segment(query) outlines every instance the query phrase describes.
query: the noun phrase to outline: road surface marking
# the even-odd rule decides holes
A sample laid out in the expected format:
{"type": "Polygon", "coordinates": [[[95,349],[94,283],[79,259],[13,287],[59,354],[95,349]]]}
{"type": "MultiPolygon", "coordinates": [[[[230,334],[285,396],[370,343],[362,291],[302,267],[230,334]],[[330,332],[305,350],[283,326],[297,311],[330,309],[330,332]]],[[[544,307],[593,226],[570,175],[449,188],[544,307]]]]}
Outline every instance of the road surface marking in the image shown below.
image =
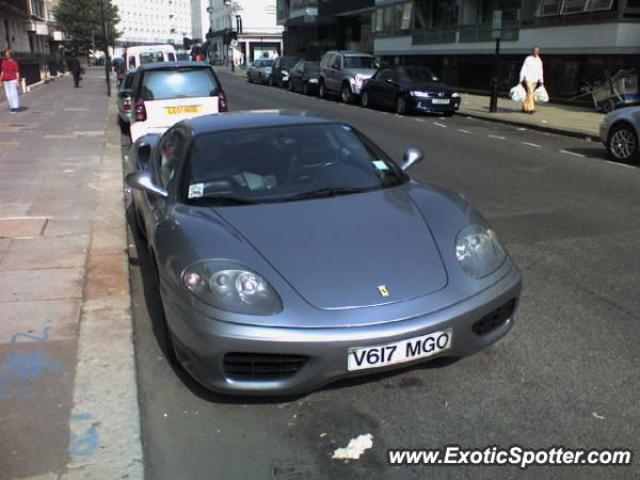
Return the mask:
{"type": "Polygon", "coordinates": [[[458,129],[458,132],[466,134],[472,134],[472,132],[468,130],[462,129],[458,129]]]}
{"type": "Polygon", "coordinates": [[[437,122],[433,122],[434,125],[442,128],[447,128],[447,125],[445,125],[441,123],[437,122]]]}
{"type": "Polygon", "coordinates": [[[415,121],[417,122],[426,123],[426,120],[425,120],[421,118],[416,118],[415,121]]]}
{"type": "Polygon", "coordinates": [[[506,140],[506,137],[495,135],[488,135],[489,138],[500,140],[506,140]]]}
{"type": "Polygon", "coordinates": [[[608,163],[613,165],[622,166],[622,167],[635,169],[637,168],[633,166],[628,164],[616,162],[615,161],[605,160],[608,163]]]}
{"type": "Polygon", "coordinates": [[[528,142],[522,142],[522,144],[536,148],[541,148],[541,146],[540,145],[528,142]]]}
{"type": "Polygon", "coordinates": [[[521,127],[516,129],[519,131],[525,131],[528,129],[521,127]]]}
{"type": "Polygon", "coordinates": [[[570,155],[581,158],[586,158],[586,155],[581,154],[573,152],[567,150],[561,149],[560,152],[561,153],[565,154],[570,155]]]}

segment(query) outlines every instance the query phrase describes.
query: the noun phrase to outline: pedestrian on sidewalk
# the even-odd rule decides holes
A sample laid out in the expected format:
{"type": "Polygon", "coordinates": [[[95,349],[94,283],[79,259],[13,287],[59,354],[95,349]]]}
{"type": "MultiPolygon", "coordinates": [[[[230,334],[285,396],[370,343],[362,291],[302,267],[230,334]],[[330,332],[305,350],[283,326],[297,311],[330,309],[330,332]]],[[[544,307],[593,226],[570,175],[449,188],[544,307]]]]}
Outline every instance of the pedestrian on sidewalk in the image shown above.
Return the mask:
{"type": "Polygon", "coordinates": [[[72,74],[75,88],[79,88],[79,84],[82,77],[83,70],[79,61],[76,55],[68,54],[66,62],[68,68],[72,74]]]}
{"type": "Polygon", "coordinates": [[[12,58],[12,52],[8,47],[3,53],[3,57],[0,63],[0,82],[4,87],[5,95],[9,104],[11,114],[12,113],[18,113],[20,104],[18,85],[20,80],[20,71],[18,62],[12,58]]]}
{"type": "Polygon", "coordinates": [[[535,97],[534,93],[537,88],[543,85],[544,81],[543,72],[543,63],[540,56],[541,50],[540,46],[535,46],[532,50],[532,54],[525,59],[520,72],[520,81],[527,93],[525,100],[522,107],[522,111],[526,113],[533,114],[535,111],[535,97]]]}

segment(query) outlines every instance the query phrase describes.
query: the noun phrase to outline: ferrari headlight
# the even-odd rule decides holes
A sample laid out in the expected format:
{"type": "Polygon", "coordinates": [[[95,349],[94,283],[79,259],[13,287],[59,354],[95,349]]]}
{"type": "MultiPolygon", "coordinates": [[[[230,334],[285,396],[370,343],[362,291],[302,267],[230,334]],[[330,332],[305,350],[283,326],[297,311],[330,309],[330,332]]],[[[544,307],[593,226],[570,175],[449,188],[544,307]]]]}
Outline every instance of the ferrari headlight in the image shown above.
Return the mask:
{"type": "Polygon", "coordinates": [[[474,278],[482,278],[497,270],[503,263],[506,257],[506,252],[498,240],[494,231],[482,225],[474,224],[463,228],[459,233],[456,240],[455,254],[463,269],[468,275],[474,278]]]}
{"type": "Polygon", "coordinates": [[[228,261],[204,261],[196,264],[188,268],[183,275],[183,283],[192,294],[202,301],[221,310],[250,315],[268,315],[277,313],[282,310],[282,301],[271,285],[260,275],[228,261]]]}

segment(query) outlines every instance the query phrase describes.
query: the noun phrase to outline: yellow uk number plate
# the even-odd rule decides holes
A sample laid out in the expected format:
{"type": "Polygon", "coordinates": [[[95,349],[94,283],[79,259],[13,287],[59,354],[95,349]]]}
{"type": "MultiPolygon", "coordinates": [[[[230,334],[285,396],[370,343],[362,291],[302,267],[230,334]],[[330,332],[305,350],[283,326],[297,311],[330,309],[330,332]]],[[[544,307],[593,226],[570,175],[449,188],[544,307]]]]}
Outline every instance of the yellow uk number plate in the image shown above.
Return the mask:
{"type": "Polygon", "coordinates": [[[168,115],[191,114],[197,114],[202,112],[202,105],[184,105],[182,106],[173,106],[165,107],[166,111],[168,115]]]}

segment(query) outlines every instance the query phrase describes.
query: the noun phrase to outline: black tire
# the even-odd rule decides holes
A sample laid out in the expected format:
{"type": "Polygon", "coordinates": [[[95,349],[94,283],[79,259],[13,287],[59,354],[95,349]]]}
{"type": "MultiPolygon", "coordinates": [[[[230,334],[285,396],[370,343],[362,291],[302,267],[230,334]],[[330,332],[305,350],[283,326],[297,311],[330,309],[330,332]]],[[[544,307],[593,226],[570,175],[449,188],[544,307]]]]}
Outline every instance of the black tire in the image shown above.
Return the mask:
{"type": "Polygon", "coordinates": [[[292,80],[289,80],[288,84],[288,88],[290,92],[294,92],[295,91],[294,87],[293,82],[292,80]]]}
{"type": "Polygon", "coordinates": [[[370,108],[371,106],[368,92],[366,90],[362,93],[361,100],[361,106],[364,108],[370,108]]]}
{"type": "Polygon", "coordinates": [[[303,94],[308,96],[309,94],[310,96],[310,91],[309,89],[308,82],[304,81],[303,84],[303,94]]]}
{"type": "Polygon", "coordinates": [[[326,87],[324,81],[321,80],[320,82],[319,91],[319,96],[323,99],[327,99],[327,94],[326,87]]]}
{"type": "Polygon", "coordinates": [[[614,100],[610,99],[605,101],[600,105],[600,111],[605,114],[609,113],[615,109],[616,107],[614,100]]]}
{"type": "Polygon", "coordinates": [[[614,160],[626,162],[638,162],[640,159],[640,149],[638,135],[634,128],[629,123],[621,123],[613,126],[609,133],[607,141],[607,149],[609,154],[614,160]]]}
{"type": "Polygon", "coordinates": [[[158,298],[160,302],[160,307],[162,314],[160,326],[160,334],[161,338],[158,338],[161,347],[170,363],[176,366],[180,366],[175,345],[173,333],[171,331],[167,321],[162,300],[160,277],[156,257],[154,252],[150,250],[152,274],[153,273],[157,288],[158,298]]]}
{"type": "Polygon", "coordinates": [[[250,75],[247,76],[248,83],[253,83],[253,81],[250,75]]]}
{"type": "Polygon", "coordinates": [[[350,104],[354,103],[354,96],[349,85],[345,83],[342,87],[341,92],[341,100],[346,104],[350,104]]]}
{"type": "Polygon", "coordinates": [[[144,228],[144,224],[138,209],[137,209],[135,201],[132,201],[131,205],[132,209],[132,219],[133,227],[136,232],[146,245],[148,244],[146,232],[144,228]]]}
{"type": "Polygon", "coordinates": [[[405,115],[407,114],[406,103],[404,96],[400,95],[399,95],[396,100],[396,113],[399,115],[405,115]]]}
{"type": "Polygon", "coordinates": [[[274,81],[272,76],[270,76],[268,80],[268,84],[270,87],[274,87],[275,85],[274,81]]]}

